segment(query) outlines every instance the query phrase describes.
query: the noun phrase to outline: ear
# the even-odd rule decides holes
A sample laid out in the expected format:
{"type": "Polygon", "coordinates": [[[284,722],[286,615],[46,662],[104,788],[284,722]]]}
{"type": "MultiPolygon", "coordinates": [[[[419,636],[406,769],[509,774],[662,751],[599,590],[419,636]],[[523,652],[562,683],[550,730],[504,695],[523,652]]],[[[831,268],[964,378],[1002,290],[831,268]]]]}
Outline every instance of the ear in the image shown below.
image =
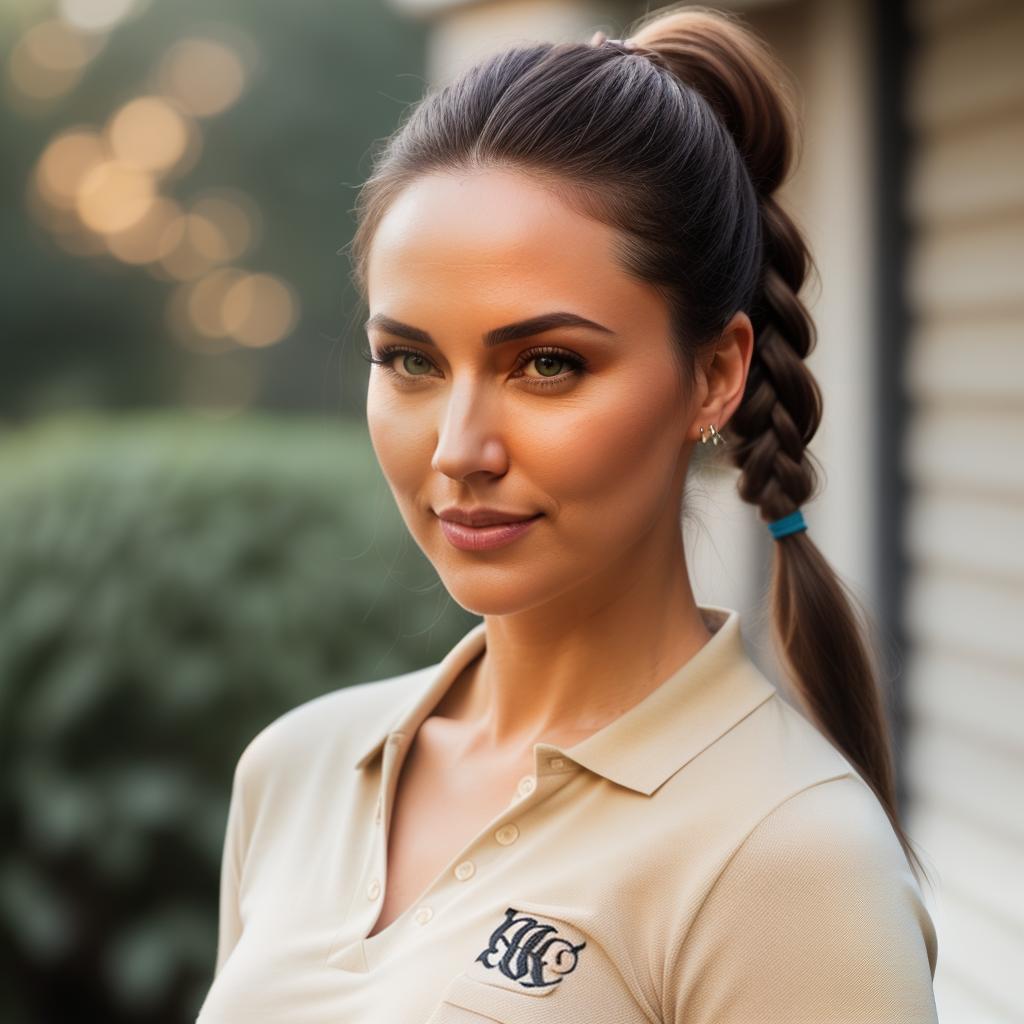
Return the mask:
{"type": "Polygon", "coordinates": [[[753,352],[754,334],[752,323],[745,312],[736,312],[714,343],[697,356],[698,394],[703,394],[687,436],[692,441],[700,441],[702,426],[707,437],[708,424],[713,424],[720,432],[742,400],[753,352]]]}

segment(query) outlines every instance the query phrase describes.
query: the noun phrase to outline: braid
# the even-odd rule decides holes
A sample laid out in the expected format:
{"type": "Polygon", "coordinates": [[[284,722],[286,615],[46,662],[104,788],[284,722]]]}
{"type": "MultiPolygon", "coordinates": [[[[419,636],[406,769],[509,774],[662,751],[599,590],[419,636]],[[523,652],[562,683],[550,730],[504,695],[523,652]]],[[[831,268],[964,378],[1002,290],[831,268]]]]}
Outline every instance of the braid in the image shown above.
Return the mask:
{"type": "MultiPolygon", "coordinates": [[[[762,519],[770,523],[798,510],[817,491],[819,476],[808,447],[822,420],[822,391],[804,361],[816,343],[815,325],[798,295],[812,262],[808,246],[793,220],[774,198],[789,172],[797,137],[793,81],[764,41],[742,26],[734,14],[689,5],[681,10],[660,10],[641,20],[631,41],[654,53],[684,87],[694,90],[710,106],[733,141],[755,195],[760,245],[760,272],[747,300],[732,308],[749,312],[755,341],[742,401],[726,426],[734,441],[728,452],[739,472],[738,491],[743,500],[757,507],[762,519]]],[[[806,531],[798,529],[775,543],[770,597],[773,635],[782,663],[788,666],[796,697],[827,738],[846,756],[879,799],[912,866],[927,875],[899,819],[889,724],[864,622],[869,618],[853,592],[829,564],[806,531]]]]}
{"type": "Polygon", "coordinates": [[[739,442],[732,447],[731,459],[740,471],[738,489],[743,500],[759,507],[763,520],[773,521],[799,508],[815,493],[819,479],[806,449],[821,422],[822,400],[819,386],[803,361],[813,348],[816,340],[813,322],[797,294],[805,278],[809,261],[808,250],[793,222],[771,196],[760,199],[765,257],[762,286],[752,311],[755,343],[743,400],[730,421],[728,430],[739,442]]]}

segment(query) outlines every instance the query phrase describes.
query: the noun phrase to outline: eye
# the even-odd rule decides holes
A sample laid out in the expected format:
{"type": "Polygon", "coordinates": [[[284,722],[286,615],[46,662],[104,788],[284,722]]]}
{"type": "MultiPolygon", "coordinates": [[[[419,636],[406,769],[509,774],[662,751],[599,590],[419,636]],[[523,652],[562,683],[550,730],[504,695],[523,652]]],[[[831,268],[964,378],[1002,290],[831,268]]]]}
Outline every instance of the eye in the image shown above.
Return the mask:
{"type": "Polygon", "coordinates": [[[383,345],[376,356],[367,351],[363,351],[362,355],[369,363],[382,366],[387,372],[401,379],[427,376],[426,370],[433,365],[422,352],[401,346],[395,345],[383,345]],[[400,355],[404,357],[402,361],[403,373],[396,370],[392,364],[400,355]]]}
{"type": "Polygon", "coordinates": [[[524,366],[535,365],[540,373],[540,377],[525,376],[532,386],[541,388],[566,384],[571,379],[582,376],[586,369],[586,362],[580,357],[561,349],[550,347],[530,349],[522,355],[520,365],[524,366]],[[560,366],[568,369],[561,372],[552,372],[560,366]]]}
{"type": "MultiPolygon", "coordinates": [[[[586,371],[587,363],[582,357],[555,347],[533,348],[521,354],[514,377],[525,381],[530,388],[539,389],[564,385],[573,379],[582,376],[586,371]],[[527,374],[521,371],[532,364],[537,365],[538,376],[527,374]],[[556,373],[558,367],[568,368],[556,373]]],[[[404,383],[419,378],[427,378],[433,363],[420,351],[399,345],[388,344],[381,347],[376,355],[364,350],[361,354],[371,364],[378,365],[399,381],[404,383]],[[400,355],[402,357],[400,370],[393,365],[400,355]]]]}

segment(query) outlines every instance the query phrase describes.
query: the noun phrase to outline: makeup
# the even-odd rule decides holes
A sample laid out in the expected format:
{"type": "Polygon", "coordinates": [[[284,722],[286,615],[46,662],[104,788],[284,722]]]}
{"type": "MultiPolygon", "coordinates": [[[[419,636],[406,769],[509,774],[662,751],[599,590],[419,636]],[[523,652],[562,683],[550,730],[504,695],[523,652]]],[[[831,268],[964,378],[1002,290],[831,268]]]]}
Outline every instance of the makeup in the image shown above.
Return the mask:
{"type": "Polygon", "coordinates": [[[453,546],[461,550],[473,551],[488,550],[507,545],[527,532],[544,514],[526,520],[480,527],[473,527],[443,519],[439,519],[440,526],[446,537],[453,546]]]}

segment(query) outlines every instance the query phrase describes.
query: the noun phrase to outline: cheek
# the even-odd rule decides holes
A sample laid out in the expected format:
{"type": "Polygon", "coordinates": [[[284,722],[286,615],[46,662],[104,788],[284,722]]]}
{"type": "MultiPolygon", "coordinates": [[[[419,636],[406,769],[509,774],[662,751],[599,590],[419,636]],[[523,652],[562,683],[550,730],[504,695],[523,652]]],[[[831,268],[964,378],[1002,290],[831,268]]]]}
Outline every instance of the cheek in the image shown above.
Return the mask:
{"type": "Polygon", "coordinates": [[[542,442],[531,446],[531,475],[553,498],[566,521],[574,516],[591,518],[593,528],[619,528],[625,520],[645,522],[669,496],[677,468],[677,457],[684,438],[684,417],[679,390],[652,378],[641,378],[594,393],[595,401],[587,401],[557,417],[547,428],[533,432],[542,442]]]}
{"type": "Polygon", "coordinates": [[[367,390],[366,417],[371,443],[382,471],[400,504],[404,495],[421,483],[425,473],[430,472],[430,463],[433,453],[430,447],[431,430],[418,420],[414,407],[408,402],[403,403],[393,390],[385,384],[375,382],[372,378],[367,390]]]}

